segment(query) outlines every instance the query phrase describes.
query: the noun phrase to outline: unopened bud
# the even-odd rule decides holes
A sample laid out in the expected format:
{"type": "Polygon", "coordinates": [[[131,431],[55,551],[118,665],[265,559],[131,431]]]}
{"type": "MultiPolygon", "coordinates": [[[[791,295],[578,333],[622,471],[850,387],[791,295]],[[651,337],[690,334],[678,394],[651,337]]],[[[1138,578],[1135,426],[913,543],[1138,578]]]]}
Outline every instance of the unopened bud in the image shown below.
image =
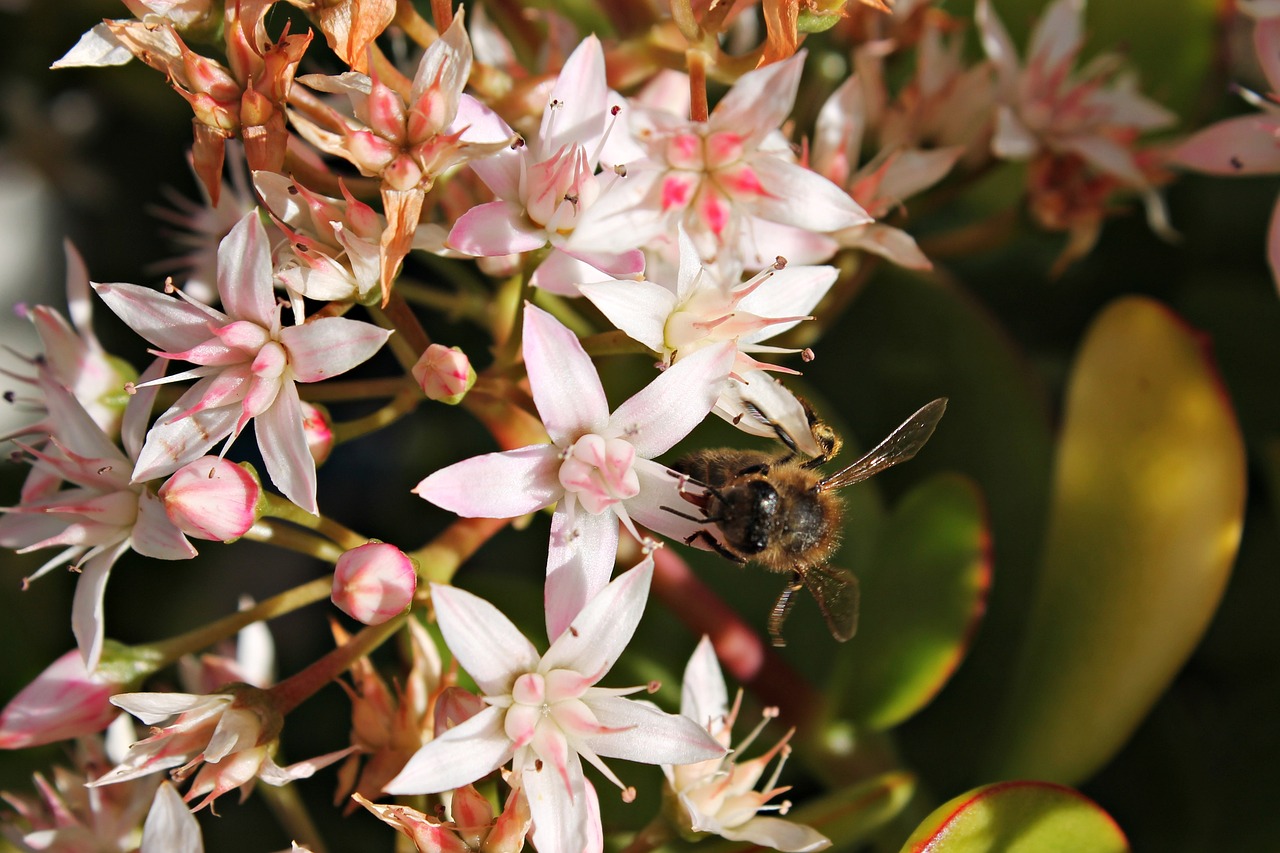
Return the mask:
{"type": "Polygon", "coordinates": [[[487,707],[481,698],[459,686],[449,686],[444,689],[436,702],[433,723],[433,735],[438,737],[449,729],[464,722],[487,707]]]}
{"type": "Polygon", "coordinates": [[[186,534],[196,538],[226,542],[241,538],[253,525],[259,516],[258,505],[262,492],[261,484],[251,467],[236,464],[216,456],[205,456],[180,468],[157,491],[171,521],[186,534]]]}
{"type": "Polygon", "coordinates": [[[416,590],[417,576],[413,561],[395,546],[379,542],[371,542],[347,551],[337,560],[331,598],[336,606],[351,617],[367,625],[381,624],[402,612],[408,607],[416,590]]]}
{"type": "Polygon", "coordinates": [[[450,817],[458,833],[471,850],[478,849],[489,831],[494,819],[494,811],[487,798],[481,795],[471,784],[454,790],[450,806],[450,817]]]}
{"type": "Polygon", "coordinates": [[[303,427],[308,449],[316,465],[321,465],[326,461],[335,443],[330,416],[324,408],[302,400],[303,420],[303,427]]]}
{"type": "Polygon", "coordinates": [[[459,403],[476,381],[476,375],[466,355],[457,347],[449,348],[439,344],[431,344],[411,370],[412,374],[428,398],[452,405],[459,403]]]}
{"type": "Polygon", "coordinates": [[[86,670],[84,660],[79,651],[74,649],[56,660],[13,698],[0,713],[0,748],[7,749],[25,748],[90,734],[103,730],[118,715],[118,709],[109,703],[109,697],[125,689],[125,685],[115,681],[101,670],[91,674],[86,670]]]}

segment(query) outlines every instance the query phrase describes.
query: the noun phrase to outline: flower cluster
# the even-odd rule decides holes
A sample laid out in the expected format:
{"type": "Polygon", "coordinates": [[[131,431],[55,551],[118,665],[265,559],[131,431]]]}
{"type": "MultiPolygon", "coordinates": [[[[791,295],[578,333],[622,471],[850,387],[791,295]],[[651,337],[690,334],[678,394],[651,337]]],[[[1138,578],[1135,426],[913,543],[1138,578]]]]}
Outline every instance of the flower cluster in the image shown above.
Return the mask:
{"type": "MultiPolygon", "coordinates": [[[[1174,115],[1141,94],[1120,58],[1104,54],[1081,68],[1083,0],[1054,0],[1020,52],[989,0],[978,0],[973,22],[985,57],[963,53],[965,22],[929,1],[846,5],[762,3],[763,39],[727,53],[759,29],[737,4],[635,4],[598,35],[546,8],[504,21],[432,1],[431,23],[410,3],[388,0],[124,0],[128,15],[96,24],[52,67],[106,67],[138,60],[192,109],[191,161],[204,198],[167,218],[194,226],[164,283],[95,282],[68,248],[68,320],[53,306],[23,308],[44,349],[8,371],[32,417],[4,437],[30,471],[0,519],[0,545],[20,553],[55,549],[28,581],[66,565],[78,575],[69,618],[76,645],[16,696],[0,715],[0,748],[82,738],[77,770],[37,782],[40,800],[13,796],[9,836],[29,849],[74,849],[97,826],[96,849],[201,850],[196,813],[228,793],[300,780],[339,760],[338,800],[348,814],[379,817],[421,851],[602,851],[607,831],[593,774],[643,804],[616,761],[663,766],[667,806],[627,849],[650,850],[666,836],[712,834],[789,851],[819,850],[830,842],[775,801],[794,729],[761,757],[745,760],[729,739],[742,702],[730,703],[711,639],[702,640],[687,668],[681,713],[663,711],[661,685],[620,664],[663,577],[653,552],[671,542],[711,549],[742,562],[767,547],[756,518],[732,519],[755,537],[741,555],[718,540],[731,519],[697,512],[723,493],[667,457],[713,413],[746,434],[785,442],[776,452],[715,456],[735,476],[810,471],[838,445],[790,385],[831,317],[885,261],[921,273],[936,263],[906,212],[909,199],[938,204],[1006,161],[1026,163],[1019,199],[1039,227],[1069,234],[1061,264],[1086,254],[1120,199],[1141,199],[1155,228],[1168,233],[1159,187],[1173,177],[1144,135],[1170,126],[1174,115]],[[127,553],[198,573],[196,541],[294,550],[327,567],[324,576],[166,638],[128,647],[107,637],[123,620],[107,610],[106,581],[127,553]],[[279,682],[262,667],[192,654],[327,597],[336,646],[279,682]],[[540,587],[545,652],[495,604],[452,583],[460,567],[502,528],[524,526],[522,579],[540,587]],[[281,766],[276,757],[302,703],[336,680],[352,704],[351,738],[317,759],[281,766]],[[463,459],[452,447],[435,448],[427,471],[415,451],[357,440],[446,411],[442,401],[483,425],[489,451],[463,459]],[[322,512],[343,491],[381,510],[395,501],[448,527],[425,542],[383,542],[322,512]],[[137,368],[107,352],[91,326],[95,299],[112,312],[149,355],[137,368]],[[152,728],[109,762],[94,739],[119,708],[152,728]],[[417,500],[352,472],[369,451],[413,473],[417,500]],[[611,405],[605,357],[641,355],[634,394],[611,405]],[[191,692],[138,691],[143,682],[182,659],[191,692]],[[807,98],[815,54],[855,72],[807,98]],[[368,655],[397,636],[404,658],[393,675],[368,655]],[[818,18],[831,32],[802,49],[818,18]]],[[[1263,113],[1205,130],[1173,149],[1181,165],[1229,174],[1280,171],[1273,103],[1254,96],[1263,113]]],[[[1276,18],[1263,20],[1256,39],[1272,89],[1280,89],[1276,18]]],[[[797,563],[789,592],[823,567],[797,563]]],[[[1272,263],[1280,271],[1280,226],[1273,226],[1272,263]]],[[[777,492],[751,511],[777,512],[777,492]]],[[[782,712],[769,709],[747,743],[782,712]]]]}

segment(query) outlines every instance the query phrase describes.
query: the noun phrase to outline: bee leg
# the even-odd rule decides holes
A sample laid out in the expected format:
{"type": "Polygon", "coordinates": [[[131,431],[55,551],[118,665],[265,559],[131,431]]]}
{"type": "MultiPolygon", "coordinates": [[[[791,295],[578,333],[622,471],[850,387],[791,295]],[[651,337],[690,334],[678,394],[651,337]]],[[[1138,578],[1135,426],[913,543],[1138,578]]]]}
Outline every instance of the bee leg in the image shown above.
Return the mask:
{"type": "Polygon", "coordinates": [[[729,550],[706,530],[700,530],[685,538],[685,544],[692,545],[696,542],[700,541],[725,558],[739,564],[745,564],[747,560],[729,550]]]}
{"type": "Polygon", "coordinates": [[[794,603],[794,594],[804,587],[802,575],[798,572],[792,575],[791,581],[783,588],[770,612],[768,620],[768,627],[773,646],[778,648],[785,647],[786,642],[782,635],[782,627],[794,603]]]}

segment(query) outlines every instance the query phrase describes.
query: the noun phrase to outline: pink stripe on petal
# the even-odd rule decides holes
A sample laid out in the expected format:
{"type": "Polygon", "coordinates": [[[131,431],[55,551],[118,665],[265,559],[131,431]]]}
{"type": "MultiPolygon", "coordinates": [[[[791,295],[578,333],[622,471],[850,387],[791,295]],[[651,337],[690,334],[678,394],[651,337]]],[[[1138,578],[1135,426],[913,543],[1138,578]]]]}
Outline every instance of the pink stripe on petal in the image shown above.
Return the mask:
{"type": "Polygon", "coordinates": [[[1280,173],[1280,144],[1277,140],[1280,133],[1280,117],[1264,113],[1227,119],[1200,130],[1175,148],[1170,156],[1174,163],[1206,173],[1224,176],[1237,176],[1280,173]]]}
{"type": "Polygon", "coordinates": [[[638,457],[652,458],[666,451],[685,436],[706,417],[723,391],[737,351],[733,340],[706,347],[679,361],[662,373],[650,384],[620,406],[609,419],[607,435],[625,438],[635,446],[638,457]]]}
{"type": "Polygon", "coordinates": [[[225,308],[232,317],[243,320],[250,320],[267,329],[275,330],[279,327],[279,308],[276,303],[272,281],[270,255],[266,234],[255,208],[243,216],[220,243],[218,251],[217,278],[218,290],[225,308]]]}
{"type": "Polygon", "coordinates": [[[315,382],[344,373],[369,359],[381,348],[392,333],[373,324],[341,317],[325,317],[311,320],[300,326],[289,326],[280,331],[279,339],[288,351],[290,367],[297,382],[315,382]]]}
{"type": "Polygon", "coordinates": [[[507,201],[496,201],[472,208],[461,216],[450,231],[446,242],[449,247],[470,255],[483,257],[522,253],[539,249],[547,243],[547,236],[544,230],[526,223],[523,206],[507,201]]]}
{"type": "Polygon", "coordinates": [[[560,464],[558,449],[551,445],[533,445],[514,450],[488,454],[461,461],[435,472],[420,482],[412,491],[428,501],[464,517],[514,518],[550,505],[560,498],[563,493],[557,475],[560,464]]]}
{"type": "Polygon", "coordinates": [[[601,431],[609,421],[607,400],[594,365],[575,335],[547,312],[526,304],[523,331],[523,350],[532,394],[539,413],[551,439],[558,446],[565,447],[584,433],[601,431]]]}
{"type": "Polygon", "coordinates": [[[296,386],[292,381],[281,382],[273,404],[254,419],[255,435],[270,479],[290,501],[313,515],[318,513],[316,498],[316,474],[315,463],[308,447],[304,426],[304,416],[296,386]]]}

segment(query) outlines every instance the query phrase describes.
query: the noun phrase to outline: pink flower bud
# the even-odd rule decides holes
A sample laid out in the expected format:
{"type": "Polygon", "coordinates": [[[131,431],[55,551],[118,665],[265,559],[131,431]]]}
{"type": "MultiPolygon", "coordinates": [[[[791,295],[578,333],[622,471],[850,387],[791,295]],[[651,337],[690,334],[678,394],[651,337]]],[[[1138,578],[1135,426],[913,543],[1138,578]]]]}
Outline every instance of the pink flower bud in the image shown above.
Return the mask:
{"type": "Polygon", "coordinates": [[[100,670],[92,674],[86,671],[83,658],[78,650],[73,650],[60,657],[13,698],[0,713],[0,748],[7,749],[25,748],[94,733],[103,730],[118,713],[118,709],[109,703],[109,696],[124,691],[125,685],[113,681],[100,670]]]}
{"type": "Polygon", "coordinates": [[[452,405],[459,403],[476,381],[476,375],[466,355],[457,347],[450,348],[437,344],[430,344],[411,372],[428,398],[452,405]]]}
{"type": "Polygon", "coordinates": [[[417,579],[415,566],[408,556],[393,545],[379,542],[371,542],[347,551],[337,560],[331,598],[335,605],[350,616],[365,624],[374,625],[382,623],[404,611],[409,605],[415,592],[417,579]]]}
{"type": "Polygon", "coordinates": [[[309,451],[316,465],[321,466],[331,452],[335,442],[330,419],[327,411],[322,407],[303,401],[301,402],[304,417],[303,426],[309,451]]]}
{"type": "Polygon", "coordinates": [[[256,475],[251,469],[214,456],[205,456],[182,467],[167,480],[157,493],[164,503],[169,519],[186,534],[198,538],[219,541],[232,541],[244,535],[258,519],[258,503],[263,491],[256,475]]]}

